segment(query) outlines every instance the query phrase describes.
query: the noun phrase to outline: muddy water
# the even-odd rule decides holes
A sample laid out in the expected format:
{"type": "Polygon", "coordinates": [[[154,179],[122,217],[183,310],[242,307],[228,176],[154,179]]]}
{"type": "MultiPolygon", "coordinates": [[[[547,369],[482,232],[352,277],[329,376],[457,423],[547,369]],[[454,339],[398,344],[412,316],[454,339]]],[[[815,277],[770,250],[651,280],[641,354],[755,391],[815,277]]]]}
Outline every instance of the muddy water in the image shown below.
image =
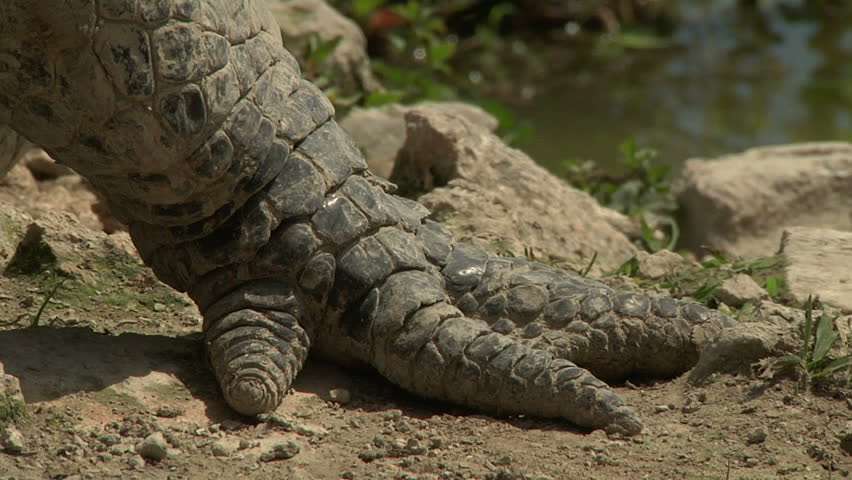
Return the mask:
{"type": "MultiPolygon", "coordinates": [[[[818,140],[852,140],[852,48],[852,2],[808,2],[759,0],[756,7],[743,7],[748,2],[729,0],[684,0],[677,3],[678,21],[667,48],[625,51],[621,54],[566,59],[565,64],[556,66],[546,80],[533,86],[537,94],[530,103],[513,105],[519,116],[531,122],[534,134],[521,147],[554,171],[567,158],[593,159],[604,165],[613,165],[619,142],[633,135],[640,143],[660,150],[665,160],[676,163],[691,157],[711,156],[759,145],[818,140]]],[[[552,48],[566,48],[556,43],[552,48]]]]}

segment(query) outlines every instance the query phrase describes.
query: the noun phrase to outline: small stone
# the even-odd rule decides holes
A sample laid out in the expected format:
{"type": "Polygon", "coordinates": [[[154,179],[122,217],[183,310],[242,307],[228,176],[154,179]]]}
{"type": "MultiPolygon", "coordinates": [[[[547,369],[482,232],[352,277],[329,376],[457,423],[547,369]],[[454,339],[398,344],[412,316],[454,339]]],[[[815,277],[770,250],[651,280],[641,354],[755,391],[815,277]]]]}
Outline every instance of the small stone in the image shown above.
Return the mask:
{"type": "Polygon", "coordinates": [[[172,406],[166,405],[158,407],[155,413],[156,416],[164,418],[174,418],[184,414],[184,410],[180,408],[172,406]]]}
{"type": "Polygon", "coordinates": [[[405,433],[411,432],[412,428],[409,422],[404,419],[401,419],[396,422],[395,427],[396,432],[405,433]]]}
{"type": "Polygon", "coordinates": [[[431,449],[439,449],[444,448],[445,444],[444,438],[440,437],[431,437],[429,440],[431,449]]]}
{"type": "Polygon", "coordinates": [[[328,435],[329,431],[323,427],[318,425],[308,424],[297,424],[294,429],[295,433],[302,436],[311,437],[322,437],[328,435]]]}
{"type": "Polygon", "coordinates": [[[157,302],[153,304],[153,310],[156,312],[162,312],[166,310],[166,305],[162,303],[157,302]]]}
{"type": "Polygon", "coordinates": [[[134,469],[139,470],[144,470],[145,466],[145,461],[142,456],[138,455],[134,455],[127,460],[129,466],[134,469]]]}
{"type": "Polygon", "coordinates": [[[137,447],[137,453],[143,457],[156,461],[164,460],[168,455],[168,445],[162,433],[160,432],[155,432],[146,437],[137,447]]]}
{"type": "Polygon", "coordinates": [[[768,435],[768,431],[762,427],[757,427],[749,432],[747,438],[747,444],[754,444],[763,443],[766,439],[768,435]]]}
{"type": "Polygon", "coordinates": [[[212,454],[217,457],[229,457],[237,451],[236,447],[233,443],[223,440],[212,443],[212,454]]]}
{"type": "Polygon", "coordinates": [[[328,395],[330,400],[339,404],[343,405],[347,404],[351,401],[352,397],[350,391],[344,388],[336,388],[330,390],[328,395]]]}
{"type": "Polygon", "coordinates": [[[98,440],[105,445],[110,446],[116,445],[122,442],[122,437],[117,434],[111,434],[102,434],[97,437],[98,440]]]}
{"type": "Polygon", "coordinates": [[[840,446],[842,450],[848,454],[852,455],[852,421],[847,421],[844,429],[840,433],[838,437],[840,441],[840,446]]]}
{"type": "Polygon", "coordinates": [[[246,439],[240,439],[239,441],[239,445],[238,450],[244,450],[252,447],[252,442],[246,439]]]}
{"type": "Polygon", "coordinates": [[[755,282],[750,276],[741,273],[723,281],[715,291],[715,295],[721,302],[734,307],[740,307],[750,301],[755,301],[768,296],[766,291],[755,282]]]}
{"type": "Polygon", "coordinates": [[[759,462],[756,458],[752,457],[748,457],[744,459],[744,466],[749,467],[749,468],[757,466],[759,462]]]}
{"type": "Polygon", "coordinates": [[[298,444],[292,441],[280,444],[276,444],[271,447],[271,450],[261,454],[260,461],[264,462],[268,462],[280,460],[284,460],[292,458],[300,452],[300,448],[298,444]]]}
{"type": "Polygon", "coordinates": [[[11,425],[8,425],[0,428],[0,446],[7,452],[13,454],[18,454],[23,452],[25,447],[23,436],[18,429],[11,425]]]}
{"type": "Polygon", "coordinates": [[[668,405],[659,405],[655,407],[655,413],[661,413],[669,411],[670,409],[668,405]]]}

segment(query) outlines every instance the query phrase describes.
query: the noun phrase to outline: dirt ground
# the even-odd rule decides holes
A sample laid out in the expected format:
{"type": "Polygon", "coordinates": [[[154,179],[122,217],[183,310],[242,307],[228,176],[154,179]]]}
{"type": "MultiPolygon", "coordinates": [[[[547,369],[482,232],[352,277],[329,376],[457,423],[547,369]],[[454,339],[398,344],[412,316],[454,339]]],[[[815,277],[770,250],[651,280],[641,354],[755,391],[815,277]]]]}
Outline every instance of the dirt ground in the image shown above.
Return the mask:
{"type": "MultiPolygon", "coordinates": [[[[318,360],[310,360],[283,404],[275,413],[256,420],[237,416],[226,407],[201,354],[200,317],[192,305],[157,282],[132,256],[104,270],[102,258],[85,258],[87,249],[72,245],[84,258],[76,263],[77,275],[61,284],[33,327],[33,317],[62,277],[44,272],[0,275],[0,324],[0,360],[7,373],[19,378],[29,414],[9,420],[23,435],[24,450],[16,454],[0,452],[0,479],[205,479],[209,478],[298,479],[824,479],[848,477],[852,465],[839,440],[850,419],[850,403],[844,390],[820,396],[802,390],[790,379],[768,384],[760,379],[719,375],[702,387],[689,386],[683,378],[652,383],[634,382],[617,389],[639,411],[647,425],[643,434],[632,438],[609,438],[600,431],[581,431],[563,422],[524,417],[496,418],[462,408],[415,398],[371,372],[353,371],[318,360]],[[142,442],[151,447],[143,458],[136,450],[142,442]]],[[[73,193],[59,195],[51,178],[36,183],[19,175],[0,187],[0,198],[28,211],[44,211],[72,204],[81,209],[73,193]]],[[[106,255],[101,248],[91,255],[106,255]]]]}

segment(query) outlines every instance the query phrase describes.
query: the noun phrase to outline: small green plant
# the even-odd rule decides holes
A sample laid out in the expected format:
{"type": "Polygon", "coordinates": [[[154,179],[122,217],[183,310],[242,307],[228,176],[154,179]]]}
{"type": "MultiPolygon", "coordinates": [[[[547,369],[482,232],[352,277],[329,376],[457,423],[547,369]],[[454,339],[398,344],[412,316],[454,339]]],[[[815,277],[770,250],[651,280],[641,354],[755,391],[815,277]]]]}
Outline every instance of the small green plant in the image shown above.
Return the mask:
{"type": "Polygon", "coordinates": [[[40,319],[50,301],[56,294],[59,290],[62,285],[68,278],[63,276],[62,278],[58,280],[50,290],[46,293],[42,303],[33,318],[30,327],[39,327],[40,319]]]}
{"type": "Polygon", "coordinates": [[[672,174],[670,165],[662,164],[656,150],[641,147],[631,138],[621,144],[619,162],[625,173],[617,176],[603,171],[593,162],[572,160],[564,162],[564,176],[568,182],[593,196],[602,204],[639,220],[642,239],[649,250],[655,252],[664,249],[673,249],[679,237],[680,230],[674,216],[677,207],[677,203],[671,191],[672,174]]]}
{"type": "Polygon", "coordinates": [[[13,421],[26,415],[27,413],[26,405],[18,399],[9,395],[0,395],[0,422],[4,423],[13,421]]]}
{"type": "Polygon", "coordinates": [[[834,326],[834,319],[824,313],[815,321],[813,317],[814,300],[810,295],[805,305],[805,320],[801,333],[802,347],[800,353],[786,356],[779,359],[777,365],[772,365],[772,370],[782,369],[786,367],[793,367],[804,387],[812,387],[816,381],[826,378],[836,373],[844,370],[848,371],[852,365],[852,356],[848,355],[837,358],[831,358],[830,352],[840,338],[834,326]]]}
{"type": "Polygon", "coordinates": [[[317,87],[321,89],[337,108],[349,108],[358,102],[361,98],[362,94],[355,94],[344,97],[339,87],[335,85],[334,79],[335,73],[333,69],[329,68],[328,61],[343,38],[339,36],[323,42],[317,34],[310,36],[302,52],[305,63],[302,73],[304,77],[312,81],[317,87]]]}

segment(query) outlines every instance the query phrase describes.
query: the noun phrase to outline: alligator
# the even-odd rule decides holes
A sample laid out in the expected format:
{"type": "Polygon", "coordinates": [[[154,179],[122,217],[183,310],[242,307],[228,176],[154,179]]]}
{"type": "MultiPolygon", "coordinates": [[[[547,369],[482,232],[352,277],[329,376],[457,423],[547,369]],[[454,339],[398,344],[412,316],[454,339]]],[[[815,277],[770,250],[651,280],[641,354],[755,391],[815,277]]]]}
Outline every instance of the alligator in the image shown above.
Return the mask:
{"type": "Polygon", "coordinates": [[[421,396],[506,415],[521,414],[564,419],[578,426],[633,436],[642,430],[641,419],[606,382],[635,376],[672,377],[691,368],[707,341],[734,321],[697,303],[615,290],[576,273],[517,258],[504,258],[456,240],[419,203],[393,194],[395,185],[370,173],[361,152],[334,120],[334,107],[317,87],[302,78],[296,60],[283,46],[278,27],[260,0],[4,0],[0,5],[0,120],[88,179],[127,227],[142,259],[165,284],[188,293],[202,312],[205,351],[226,402],[240,414],[251,416],[277,409],[310,351],[344,365],[369,366],[400,387],[421,396]]]}

